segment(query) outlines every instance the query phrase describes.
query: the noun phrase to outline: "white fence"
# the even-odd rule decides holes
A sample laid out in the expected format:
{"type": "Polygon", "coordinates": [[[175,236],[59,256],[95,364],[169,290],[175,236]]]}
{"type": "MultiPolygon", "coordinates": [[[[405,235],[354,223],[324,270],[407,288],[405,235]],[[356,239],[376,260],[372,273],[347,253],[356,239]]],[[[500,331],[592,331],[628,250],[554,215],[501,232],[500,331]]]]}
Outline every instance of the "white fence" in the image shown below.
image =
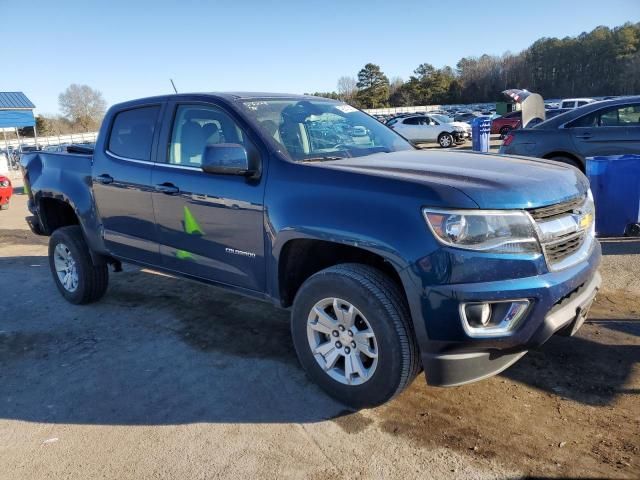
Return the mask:
{"type": "Polygon", "coordinates": [[[370,109],[364,109],[364,111],[370,115],[385,115],[407,113],[423,112],[427,112],[436,110],[440,109],[441,105],[429,105],[427,106],[421,106],[399,107],[393,107],[370,109]]]}
{"type": "MultiPolygon", "coordinates": [[[[71,143],[95,142],[97,138],[98,132],[87,132],[83,133],[79,133],[51,136],[38,136],[37,142],[41,147],[71,143]]],[[[1,133],[0,136],[0,148],[6,148],[9,146],[16,148],[20,145],[34,146],[36,142],[34,138],[30,137],[22,137],[18,140],[14,138],[12,139],[6,138],[6,142],[1,133]]]]}

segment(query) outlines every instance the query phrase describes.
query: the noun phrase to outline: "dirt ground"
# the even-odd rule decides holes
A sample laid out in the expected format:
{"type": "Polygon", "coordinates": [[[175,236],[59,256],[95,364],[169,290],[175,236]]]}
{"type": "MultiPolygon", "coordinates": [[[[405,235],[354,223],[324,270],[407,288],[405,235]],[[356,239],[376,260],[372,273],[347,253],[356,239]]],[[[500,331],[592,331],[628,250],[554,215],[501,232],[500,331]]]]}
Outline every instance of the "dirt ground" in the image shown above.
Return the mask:
{"type": "Polygon", "coordinates": [[[131,267],[111,276],[109,291],[102,302],[89,306],[72,306],[63,301],[51,280],[46,255],[46,240],[24,230],[25,196],[18,193],[10,210],[0,212],[0,479],[79,478],[433,478],[520,478],[525,476],[567,478],[640,478],[640,254],[640,243],[606,242],[602,271],[605,285],[586,324],[574,338],[555,337],[499,376],[471,385],[451,389],[429,388],[420,376],[405,393],[380,408],[350,413],[309,382],[297,363],[289,334],[287,312],[208,287],[131,267]]]}

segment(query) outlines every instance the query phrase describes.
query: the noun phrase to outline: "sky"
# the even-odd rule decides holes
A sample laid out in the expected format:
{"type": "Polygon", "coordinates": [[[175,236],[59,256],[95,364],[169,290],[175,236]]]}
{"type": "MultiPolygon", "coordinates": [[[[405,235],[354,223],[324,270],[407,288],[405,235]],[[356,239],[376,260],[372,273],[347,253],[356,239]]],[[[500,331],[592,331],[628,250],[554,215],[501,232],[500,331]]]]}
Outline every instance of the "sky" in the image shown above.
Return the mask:
{"type": "Polygon", "coordinates": [[[0,32],[4,45],[1,56],[4,69],[0,76],[0,91],[22,91],[37,105],[36,114],[54,114],[58,112],[58,95],[71,83],[86,84],[101,91],[108,105],[135,98],[172,92],[170,77],[180,92],[213,91],[258,91],[299,93],[335,90],[337,79],[342,75],[356,76],[359,69],[368,62],[379,64],[390,79],[397,76],[407,79],[419,64],[426,62],[439,67],[456,64],[461,57],[521,51],[539,38],[573,36],[601,25],[613,27],[629,21],[640,22],[640,0],[525,1],[536,6],[526,7],[488,1],[398,0],[252,1],[138,0],[80,1],[0,0],[0,32]],[[526,20],[511,17],[524,11],[528,12],[526,20]]]}

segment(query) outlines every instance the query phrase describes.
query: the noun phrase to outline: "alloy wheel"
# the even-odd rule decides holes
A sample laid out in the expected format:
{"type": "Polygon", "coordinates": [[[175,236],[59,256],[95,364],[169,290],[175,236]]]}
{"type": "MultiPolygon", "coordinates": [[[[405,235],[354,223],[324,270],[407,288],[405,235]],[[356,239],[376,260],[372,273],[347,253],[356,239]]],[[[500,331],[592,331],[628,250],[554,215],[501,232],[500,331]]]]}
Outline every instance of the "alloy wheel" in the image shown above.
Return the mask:
{"type": "Polygon", "coordinates": [[[374,375],[378,362],[378,346],[374,331],[365,316],[353,305],[347,301],[337,298],[326,298],[316,303],[309,313],[307,324],[307,337],[311,351],[317,363],[331,378],[345,385],[360,385],[366,382],[374,375]]]}
{"type": "Polygon", "coordinates": [[[64,243],[60,243],[56,245],[54,252],[54,265],[59,281],[66,291],[72,293],[77,290],[79,282],[79,276],[77,266],[70,249],[64,243]]]}

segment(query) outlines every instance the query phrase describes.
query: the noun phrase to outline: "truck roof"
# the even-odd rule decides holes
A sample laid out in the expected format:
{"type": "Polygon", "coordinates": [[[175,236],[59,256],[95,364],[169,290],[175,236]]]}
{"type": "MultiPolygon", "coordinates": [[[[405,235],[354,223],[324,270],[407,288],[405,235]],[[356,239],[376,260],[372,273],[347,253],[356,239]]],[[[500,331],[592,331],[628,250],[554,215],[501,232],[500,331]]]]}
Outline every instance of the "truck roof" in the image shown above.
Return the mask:
{"type": "Polygon", "coordinates": [[[309,95],[279,93],[267,92],[237,92],[195,92],[171,94],[134,99],[128,101],[117,103],[116,107],[152,102],[165,101],[169,99],[174,99],[200,97],[208,97],[217,98],[229,101],[259,99],[275,99],[280,98],[285,99],[320,99],[328,101],[336,101],[330,99],[309,95]]]}

